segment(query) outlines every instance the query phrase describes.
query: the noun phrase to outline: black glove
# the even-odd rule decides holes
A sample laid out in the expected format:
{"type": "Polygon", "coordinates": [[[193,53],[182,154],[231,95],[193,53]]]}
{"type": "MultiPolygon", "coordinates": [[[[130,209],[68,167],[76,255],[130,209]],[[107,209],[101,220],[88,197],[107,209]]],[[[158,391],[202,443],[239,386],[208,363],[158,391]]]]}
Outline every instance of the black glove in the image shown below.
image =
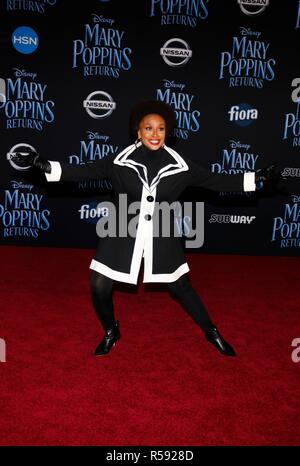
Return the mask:
{"type": "Polygon", "coordinates": [[[19,162],[24,163],[29,166],[32,166],[37,168],[43,172],[47,173],[51,173],[51,166],[50,162],[45,159],[37,153],[29,150],[29,151],[25,153],[26,152],[19,153],[21,152],[16,152],[13,156],[13,158],[17,160],[19,162]]]}
{"type": "Polygon", "coordinates": [[[270,165],[270,166],[259,169],[255,172],[255,183],[257,184],[262,182],[264,184],[269,184],[275,186],[284,178],[278,168],[274,165],[270,165]]]}

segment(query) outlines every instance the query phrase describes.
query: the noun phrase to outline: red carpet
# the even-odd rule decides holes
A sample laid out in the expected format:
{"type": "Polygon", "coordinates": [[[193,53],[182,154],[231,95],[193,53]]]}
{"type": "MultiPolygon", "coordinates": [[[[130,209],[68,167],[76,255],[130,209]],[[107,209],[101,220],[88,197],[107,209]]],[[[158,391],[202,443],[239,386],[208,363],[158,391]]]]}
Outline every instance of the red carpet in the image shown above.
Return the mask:
{"type": "Polygon", "coordinates": [[[103,334],[92,308],[89,293],[89,263],[94,252],[89,250],[1,247],[1,284],[0,337],[6,341],[6,362],[1,362],[0,421],[0,445],[187,445],[299,445],[300,364],[292,361],[292,340],[300,337],[300,311],[299,259],[295,257],[264,257],[187,255],[193,284],[206,304],[214,321],[239,354],[237,358],[227,358],[221,355],[204,339],[201,331],[180,306],[163,289],[149,290],[140,282],[139,287],[121,285],[115,293],[116,316],[120,321],[122,337],[110,354],[103,358],[94,358],[93,351],[103,334]]]}

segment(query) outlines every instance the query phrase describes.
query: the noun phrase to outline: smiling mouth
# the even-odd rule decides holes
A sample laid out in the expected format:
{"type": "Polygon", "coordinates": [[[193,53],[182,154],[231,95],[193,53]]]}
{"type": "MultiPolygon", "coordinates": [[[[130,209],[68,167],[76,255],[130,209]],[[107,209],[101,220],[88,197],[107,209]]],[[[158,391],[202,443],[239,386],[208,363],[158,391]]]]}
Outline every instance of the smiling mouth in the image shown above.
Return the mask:
{"type": "Polygon", "coordinates": [[[157,145],[160,144],[160,140],[149,140],[149,143],[153,145],[157,145]]]}

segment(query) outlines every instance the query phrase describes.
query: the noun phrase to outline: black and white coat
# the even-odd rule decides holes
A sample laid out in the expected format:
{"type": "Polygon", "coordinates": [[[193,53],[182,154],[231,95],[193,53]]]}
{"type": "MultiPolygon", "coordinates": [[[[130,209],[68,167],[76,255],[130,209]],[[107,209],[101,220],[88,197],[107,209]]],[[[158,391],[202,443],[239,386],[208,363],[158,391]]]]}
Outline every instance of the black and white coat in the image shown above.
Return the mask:
{"type": "MultiPolygon", "coordinates": [[[[111,178],[115,205],[118,212],[119,194],[127,194],[128,203],[140,201],[140,209],[135,237],[121,236],[100,238],[95,256],[90,265],[91,269],[120,282],[137,283],[142,258],[144,258],[144,282],[173,282],[190,270],[185,259],[180,238],[173,235],[169,237],[157,236],[153,235],[155,212],[161,202],[174,203],[187,186],[196,186],[217,191],[255,191],[255,172],[233,175],[213,174],[180,155],[170,147],[164,145],[164,150],[168,152],[170,163],[162,167],[149,185],[146,166],[135,161],[135,155],[141,146],[140,142],[127,147],[116,156],[106,157],[91,165],[80,167],[51,161],[51,173],[45,174],[48,181],[75,181],[81,179],[111,178]]],[[[129,223],[132,217],[127,213],[129,223]]]]}

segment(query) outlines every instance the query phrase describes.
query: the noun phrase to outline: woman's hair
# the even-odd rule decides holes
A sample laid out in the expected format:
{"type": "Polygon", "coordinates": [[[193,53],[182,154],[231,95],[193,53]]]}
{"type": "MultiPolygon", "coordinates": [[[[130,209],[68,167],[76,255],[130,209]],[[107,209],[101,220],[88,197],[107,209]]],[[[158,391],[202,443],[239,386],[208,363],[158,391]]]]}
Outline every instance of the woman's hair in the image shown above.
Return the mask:
{"type": "Polygon", "coordinates": [[[143,100],[138,103],[132,108],[130,116],[130,129],[134,137],[136,138],[141,120],[148,114],[157,114],[161,116],[165,120],[166,126],[166,135],[168,136],[176,124],[176,116],[174,111],[172,107],[164,102],[153,100],[143,100]]]}

